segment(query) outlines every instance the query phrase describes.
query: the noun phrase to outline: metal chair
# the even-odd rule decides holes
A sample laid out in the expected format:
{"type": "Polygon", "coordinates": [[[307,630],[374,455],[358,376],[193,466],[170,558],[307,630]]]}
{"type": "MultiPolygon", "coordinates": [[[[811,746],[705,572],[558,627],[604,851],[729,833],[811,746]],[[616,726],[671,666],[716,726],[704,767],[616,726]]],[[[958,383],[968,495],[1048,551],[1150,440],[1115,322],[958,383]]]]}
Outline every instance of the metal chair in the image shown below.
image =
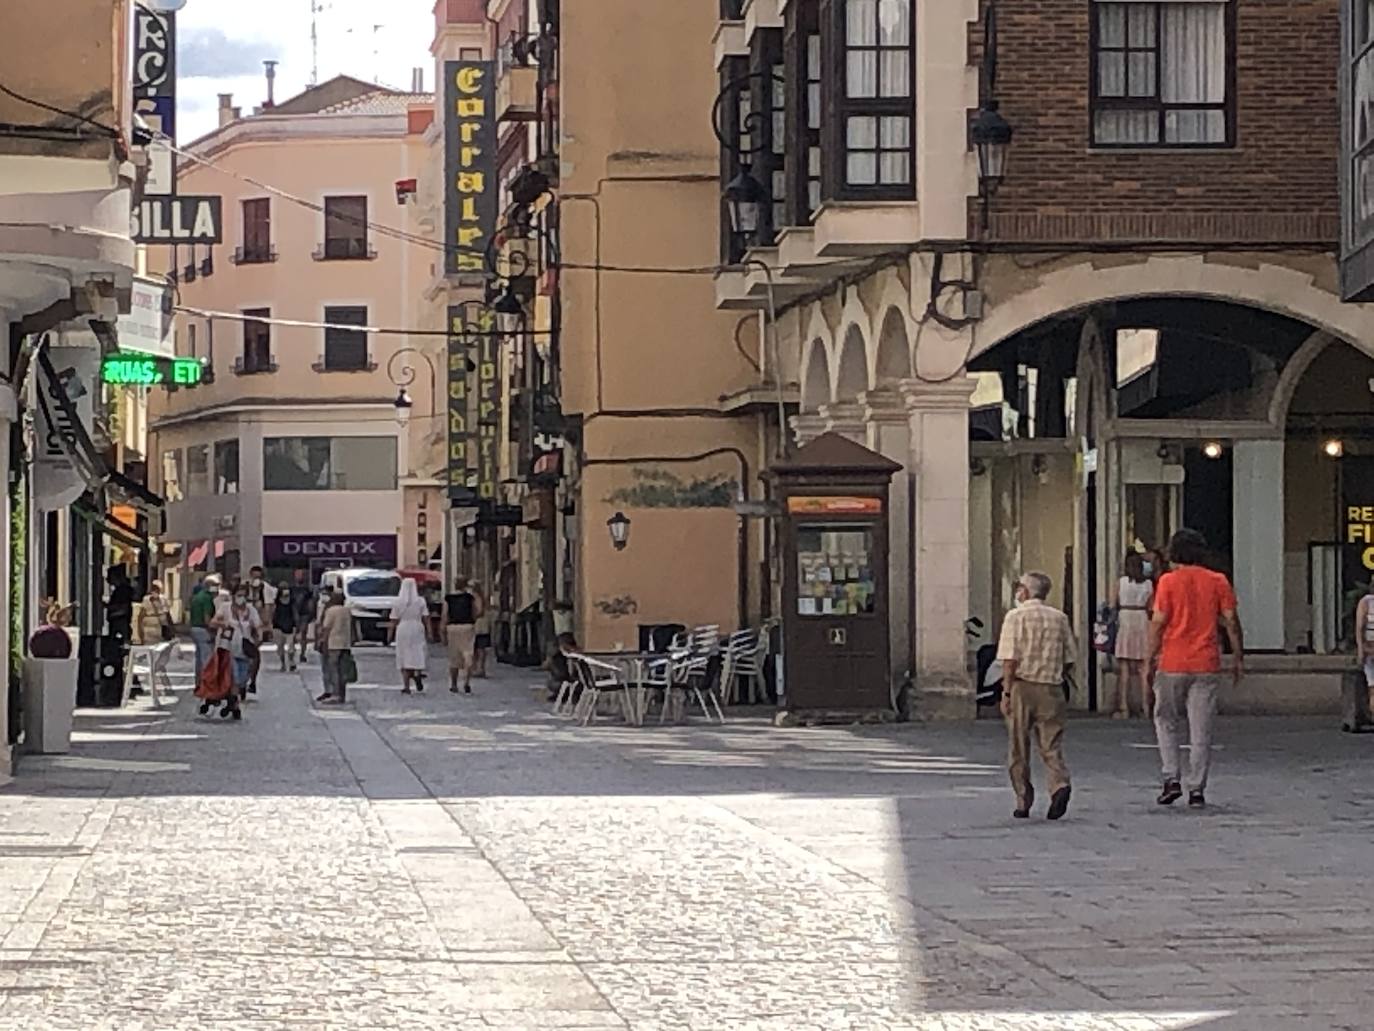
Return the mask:
{"type": "Polygon", "coordinates": [[[570,663],[577,673],[582,687],[582,695],[574,710],[574,715],[584,727],[595,721],[597,705],[602,694],[609,693],[617,694],[620,698],[623,712],[628,723],[635,723],[634,703],[622,670],[617,666],[599,661],[583,655],[570,656],[570,663]]]}
{"type": "Polygon", "coordinates": [[[127,705],[131,696],[135,676],[141,672],[147,676],[150,698],[154,707],[161,708],[160,683],[170,694],[173,688],[167,668],[176,645],[176,640],[154,644],[135,644],[130,646],[126,664],[121,706],[127,705]]]}
{"type": "Polygon", "coordinates": [[[738,700],[738,690],[741,673],[741,665],[747,655],[751,655],[756,648],[757,640],[754,631],[743,629],[730,634],[724,649],[720,677],[720,695],[725,704],[735,704],[738,700]]]}

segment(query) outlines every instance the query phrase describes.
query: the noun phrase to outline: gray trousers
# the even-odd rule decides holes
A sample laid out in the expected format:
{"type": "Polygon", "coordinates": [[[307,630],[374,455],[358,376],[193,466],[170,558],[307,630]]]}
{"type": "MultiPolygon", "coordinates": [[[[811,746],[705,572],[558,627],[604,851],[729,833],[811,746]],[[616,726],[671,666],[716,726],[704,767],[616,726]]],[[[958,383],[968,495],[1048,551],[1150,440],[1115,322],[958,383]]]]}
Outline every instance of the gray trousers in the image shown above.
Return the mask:
{"type": "Polygon", "coordinates": [[[1183,674],[1157,673],[1154,684],[1155,696],[1154,719],[1164,781],[1183,781],[1181,751],[1184,738],[1184,723],[1187,722],[1190,759],[1185,786],[1189,791],[1203,791],[1207,784],[1220,678],[1220,674],[1183,674]]]}

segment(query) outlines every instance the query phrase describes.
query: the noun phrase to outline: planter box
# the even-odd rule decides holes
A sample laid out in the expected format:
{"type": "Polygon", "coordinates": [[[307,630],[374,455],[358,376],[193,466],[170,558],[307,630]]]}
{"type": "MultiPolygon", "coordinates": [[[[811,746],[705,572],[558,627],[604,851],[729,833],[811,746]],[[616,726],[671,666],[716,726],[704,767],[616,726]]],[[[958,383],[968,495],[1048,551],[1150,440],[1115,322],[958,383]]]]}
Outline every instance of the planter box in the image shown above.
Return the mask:
{"type": "Polygon", "coordinates": [[[25,735],[25,750],[31,753],[58,754],[69,752],[76,696],[78,661],[75,655],[67,659],[47,659],[27,658],[24,663],[23,690],[23,716],[25,735]]]}

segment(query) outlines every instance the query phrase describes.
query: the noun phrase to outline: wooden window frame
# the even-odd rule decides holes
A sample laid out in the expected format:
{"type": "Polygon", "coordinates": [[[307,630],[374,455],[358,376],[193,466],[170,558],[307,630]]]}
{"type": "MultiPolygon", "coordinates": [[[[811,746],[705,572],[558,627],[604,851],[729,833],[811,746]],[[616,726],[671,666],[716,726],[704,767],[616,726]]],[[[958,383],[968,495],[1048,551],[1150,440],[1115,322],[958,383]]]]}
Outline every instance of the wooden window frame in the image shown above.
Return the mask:
{"type": "MultiPolygon", "coordinates": [[[[847,93],[847,61],[846,28],[848,0],[823,0],[821,14],[823,80],[829,87],[823,91],[822,145],[823,152],[822,201],[915,201],[916,195],[916,63],[917,1],[911,0],[908,21],[908,96],[896,98],[848,98],[847,93]],[[910,174],[907,184],[850,185],[847,181],[847,119],[857,116],[872,116],[879,119],[879,134],[883,116],[906,117],[908,122],[910,174]]],[[[881,65],[877,72],[881,82],[881,65]]]]}
{"type": "Polygon", "coordinates": [[[238,370],[241,374],[251,374],[275,371],[276,366],[272,353],[271,308],[243,309],[243,344],[242,355],[238,370]],[[260,339],[263,346],[257,346],[260,339]]]}
{"type": "MultiPolygon", "coordinates": [[[[1191,0],[1150,0],[1155,13],[1154,79],[1156,94],[1152,97],[1103,97],[1099,95],[1100,55],[1104,50],[1100,42],[1100,11],[1104,6],[1114,3],[1126,8],[1144,6],[1146,3],[1123,3],[1119,0],[1091,0],[1089,6],[1090,74],[1087,134],[1089,148],[1097,150],[1194,150],[1211,151],[1233,149],[1237,147],[1237,52],[1236,0],[1224,0],[1225,67],[1225,97],[1222,104],[1166,103],[1161,98],[1161,85],[1163,80],[1162,11],[1165,4],[1194,2],[1191,0]],[[1099,142],[1096,138],[1096,116],[1099,111],[1142,111],[1155,111],[1158,115],[1158,142],[1099,142]],[[1224,111],[1225,139],[1220,142],[1175,142],[1166,140],[1167,113],[1177,111],[1220,110],[1224,111]]],[[[1132,52],[1128,39],[1126,48],[1105,48],[1111,52],[1132,52]]],[[[1149,48],[1133,48],[1138,52],[1149,48]]]]}
{"type": "Polygon", "coordinates": [[[367,222],[370,215],[367,195],[363,194],[340,194],[325,197],[323,202],[324,214],[324,236],[321,250],[322,260],[362,260],[375,256],[371,248],[367,222]],[[362,201],[361,223],[356,223],[354,215],[331,215],[330,208],[333,203],[362,201]],[[341,226],[349,232],[333,232],[341,226]]]}
{"type": "Polygon", "coordinates": [[[825,67],[824,35],[821,30],[819,0],[792,0],[787,11],[783,38],[784,73],[788,94],[786,110],[786,146],[785,165],[788,178],[787,204],[788,224],[792,226],[808,226],[814,221],[814,211],[810,204],[810,152],[813,147],[822,152],[819,198],[824,199],[824,156],[825,67]],[[811,107],[809,101],[809,40],[813,36],[820,41],[821,69],[818,81],[821,100],[820,128],[812,129],[809,124],[811,107]]]}
{"type": "MultiPolygon", "coordinates": [[[[326,328],[324,332],[324,339],[319,372],[361,372],[370,371],[376,366],[371,362],[368,335],[360,329],[356,331],[326,328]],[[336,348],[357,344],[355,337],[360,338],[362,346],[360,361],[346,363],[330,360],[331,340],[336,348]]],[[[367,305],[329,305],[324,307],[322,322],[348,325],[350,319],[360,319],[359,327],[367,327],[369,311],[367,305]]]]}
{"type": "Polygon", "coordinates": [[[248,198],[241,201],[242,245],[237,257],[237,264],[253,264],[270,262],[273,258],[272,235],[271,202],[270,198],[248,198]],[[265,210],[266,214],[264,218],[250,218],[250,206],[254,211],[265,210]]]}

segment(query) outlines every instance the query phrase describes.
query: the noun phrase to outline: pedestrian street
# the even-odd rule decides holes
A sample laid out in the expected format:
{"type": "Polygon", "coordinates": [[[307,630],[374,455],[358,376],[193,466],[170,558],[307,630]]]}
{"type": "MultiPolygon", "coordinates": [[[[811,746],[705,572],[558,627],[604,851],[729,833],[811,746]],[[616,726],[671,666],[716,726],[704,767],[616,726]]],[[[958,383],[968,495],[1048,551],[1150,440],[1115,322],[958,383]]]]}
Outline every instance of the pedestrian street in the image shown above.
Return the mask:
{"type": "Polygon", "coordinates": [[[741,709],[722,726],[699,720],[631,728],[609,717],[584,728],[550,714],[535,673],[501,667],[470,696],[450,695],[437,655],[425,693],[401,696],[388,649],[359,649],[361,677],[343,708],[317,709],[318,661],[300,675],[280,674],[269,650],[261,692],[240,723],[198,717],[182,665],[174,705],[81,712],[72,755],[26,758],[0,797],[0,1030],[328,1028],[841,1031],[1019,1031],[1056,1029],[1281,1031],[1367,1027],[1374,916],[1366,902],[1374,796],[1367,778],[1372,741],[1338,734],[1328,722],[1224,719],[1207,810],[1159,809],[1151,728],[1141,721],[1072,720],[1066,742],[1076,790],[1067,819],[1012,821],[1001,723],[779,729],[741,709]]]}

